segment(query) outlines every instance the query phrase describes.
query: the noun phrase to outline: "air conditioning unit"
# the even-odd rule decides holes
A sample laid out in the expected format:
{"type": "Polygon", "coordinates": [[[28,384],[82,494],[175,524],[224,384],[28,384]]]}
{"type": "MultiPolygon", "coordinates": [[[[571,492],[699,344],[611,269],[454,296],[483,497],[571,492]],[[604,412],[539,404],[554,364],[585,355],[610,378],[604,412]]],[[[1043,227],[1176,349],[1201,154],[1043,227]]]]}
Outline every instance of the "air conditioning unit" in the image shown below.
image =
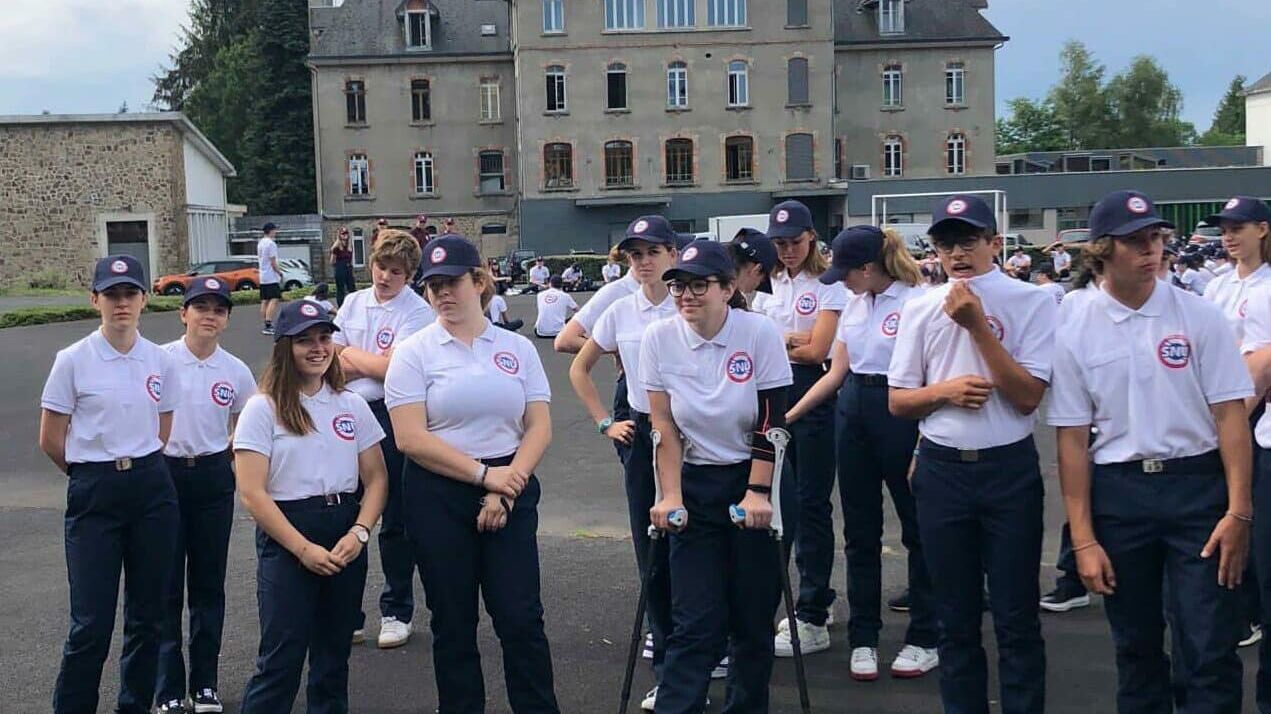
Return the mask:
{"type": "Polygon", "coordinates": [[[870,180],[870,165],[853,165],[851,168],[851,180],[870,180]]]}
{"type": "Polygon", "coordinates": [[[492,24],[482,24],[480,28],[481,36],[497,36],[497,29],[496,25],[492,24]]]}

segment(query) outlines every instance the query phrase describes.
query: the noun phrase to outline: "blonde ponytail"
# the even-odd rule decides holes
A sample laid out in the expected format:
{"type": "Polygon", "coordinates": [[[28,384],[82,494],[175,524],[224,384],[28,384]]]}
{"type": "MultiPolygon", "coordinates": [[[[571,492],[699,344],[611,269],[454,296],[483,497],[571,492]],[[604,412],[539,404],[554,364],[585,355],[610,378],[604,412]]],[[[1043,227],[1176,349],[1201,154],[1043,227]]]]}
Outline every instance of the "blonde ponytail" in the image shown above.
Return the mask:
{"type": "Polygon", "coordinates": [[[909,251],[901,234],[893,228],[887,228],[882,230],[884,238],[882,249],[877,262],[881,264],[888,275],[894,279],[899,280],[911,286],[918,286],[922,281],[922,273],[920,267],[909,251]]]}

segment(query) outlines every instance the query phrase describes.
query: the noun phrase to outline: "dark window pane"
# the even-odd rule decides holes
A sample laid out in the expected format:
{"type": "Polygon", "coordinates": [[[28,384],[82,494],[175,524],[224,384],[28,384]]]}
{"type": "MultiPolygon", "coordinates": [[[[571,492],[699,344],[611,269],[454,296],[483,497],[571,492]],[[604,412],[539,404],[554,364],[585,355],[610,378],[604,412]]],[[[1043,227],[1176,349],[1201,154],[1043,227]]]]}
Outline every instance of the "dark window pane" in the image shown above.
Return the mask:
{"type": "Polygon", "coordinates": [[[693,180],[693,142],[688,139],[673,139],[666,142],[665,152],[666,168],[666,184],[691,184],[693,180]]]}
{"type": "Polygon", "coordinates": [[[728,181],[744,181],[753,179],[753,140],[749,137],[733,137],[726,140],[726,176],[728,181]]]}
{"type": "Polygon", "coordinates": [[[794,26],[802,26],[808,24],[808,19],[807,0],[787,0],[787,25],[794,26]]]}
{"type": "Polygon", "coordinates": [[[804,58],[791,58],[788,63],[788,104],[809,104],[808,72],[808,61],[804,58]]]}
{"type": "Polygon", "coordinates": [[[791,180],[808,180],[814,178],[813,144],[813,137],[809,134],[793,134],[786,137],[786,179],[791,180]]]}

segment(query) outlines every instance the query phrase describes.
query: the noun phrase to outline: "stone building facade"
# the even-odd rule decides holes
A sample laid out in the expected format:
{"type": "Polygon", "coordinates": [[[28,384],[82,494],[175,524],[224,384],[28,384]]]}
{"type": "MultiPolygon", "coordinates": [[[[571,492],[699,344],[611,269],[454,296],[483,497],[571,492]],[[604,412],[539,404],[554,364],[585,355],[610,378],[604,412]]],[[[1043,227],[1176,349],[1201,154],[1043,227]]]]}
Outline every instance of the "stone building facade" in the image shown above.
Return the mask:
{"type": "MultiPolygon", "coordinates": [[[[0,287],[24,287],[40,273],[61,274],[71,286],[88,287],[95,259],[111,253],[129,253],[139,258],[151,277],[185,269],[202,246],[190,244],[191,216],[203,217],[217,206],[191,202],[192,183],[211,184],[206,175],[213,173],[222,180],[219,211],[225,212],[223,181],[234,169],[180,114],[140,115],[34,116],[0,116],[0,246],[0,287]],[[186,179],[192,172],[200,172],[194,183],[186,179]],[[191,166],[203,160],[210,166],[191,166]]],[[[221,245],[220,257],[228,254],[228,245],[221,245]]],[[[219,235],[224,244],[225,229],[219,235]]]]}

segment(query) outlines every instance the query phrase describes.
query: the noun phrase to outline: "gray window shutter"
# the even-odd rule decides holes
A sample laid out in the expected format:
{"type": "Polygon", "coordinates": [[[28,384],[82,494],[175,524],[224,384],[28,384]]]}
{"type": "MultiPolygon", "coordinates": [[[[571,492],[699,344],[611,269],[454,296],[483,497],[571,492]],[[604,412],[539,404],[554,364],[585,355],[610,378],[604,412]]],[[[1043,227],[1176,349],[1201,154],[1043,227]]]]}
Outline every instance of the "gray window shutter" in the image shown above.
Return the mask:
{"type": "Polygon", "coordinates": [[[808,73],[808,59],[795,57],[788,61],[788,104],[809,104],[808,73]]]}
{"type": "Polygon", "coordinates": [[[814,178],[813,138],[811,134],[792,134],[786,137],[786,180],[809,180],[814,178]]]}
{"type": "Polygon", "coordinates": [[[787,26],[803,26],[808,24],[808,19],[807,0],[787,0],[787,26]]]}

